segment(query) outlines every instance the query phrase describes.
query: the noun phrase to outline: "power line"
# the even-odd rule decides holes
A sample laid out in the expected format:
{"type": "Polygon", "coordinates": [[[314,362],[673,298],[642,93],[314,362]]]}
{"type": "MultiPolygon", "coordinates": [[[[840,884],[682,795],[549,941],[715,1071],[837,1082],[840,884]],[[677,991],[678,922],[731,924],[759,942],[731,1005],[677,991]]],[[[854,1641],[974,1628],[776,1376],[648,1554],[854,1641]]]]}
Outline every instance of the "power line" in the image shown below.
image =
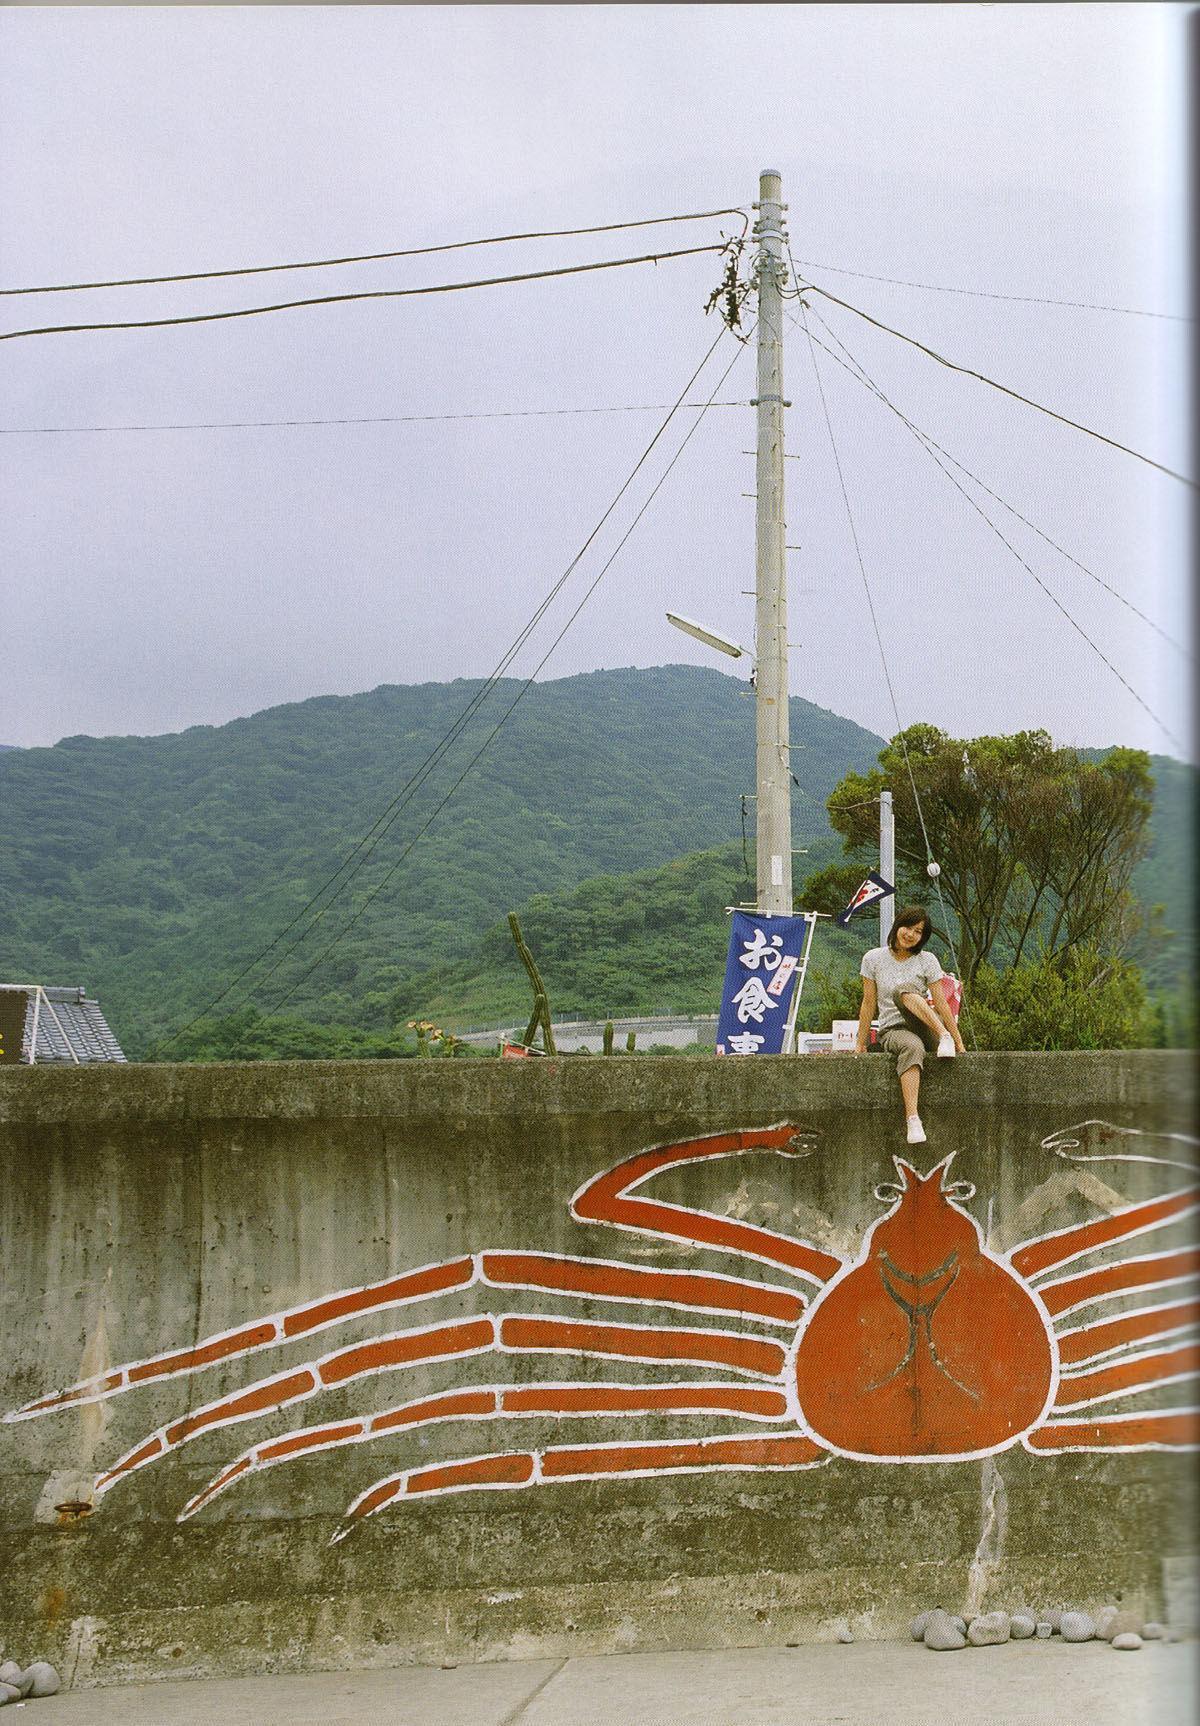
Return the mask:
{"type": "Polygon", "coordinates": [[[867,575],[825,394],[815,356],[811,334],[805,326],[813,369],[840,488],[875,636],[894,717],[911,783],[914,799],[926,846],[927,858],[932,862],[933,856],[916,787],[903,738],[903,727],[874,601],[867,575]]]}
{"type": "Polygon", "coordinates": [[[972,368],[954,362],[919,340],[895,329],[813,283],[806,283],[801,285],[804,292],[812,291],[851,312],[873,326],[913,346],[944,367],[976,379],[1063,424],[1133,457],[1196,490],[1200,490],[1196,482],[1145,455],[1055,411],[972,368]]]}
{"type": "Polygon", "coordinates": [[[0,340],[52,334],[152,328],[224,321],[320,305],[433,295],[565,276],[707,253],[724,251],[724,244],[702,246],[513,275],[402,289],[363,291],[346,294],[320,296],[227,311],[162,318],[35,327],[0,333],[0,340]]]}
{"type": "MultiPolygon", "coordinates": [[[[1127,691],[1177,749],[1183,752],[1183,745],[1162,719],[1140,695],[1037,573],[1006,537],[976,499],[971,496],[930,447],[923,434],[897,410],[875,385],[859,362],[839,343],[843,350],[862,374],[862,380],[899,417],[945,475],[1001,542],[1127,691]]],[[[810,341],[830,352],[807,331],[810,341]]]]}
{"type": "MultiPolygon", "coordinates": [[[[906,740],[874,601],[866,571],[828,406],[811,335],[804,320],[811,362],[857,561],[893,712],[905,767],[909,778],[914,804],[925,845],[927,861],[934,862],[933,855],[920,797],[910,759],[906,740]]],[[[935,874],[933,880],[944,922],[949,923],[939,877],[935,874]]],[[[948,927],[947,936],[956,973],[962,972],[948,927]]],[[[789,248],[789,259],[795,276],[795,264],[789,248]]],[[[969,1015],[967,1021],[974,1042],[973,1028],[969,1015]]]]}
{"type": "Polygon", "coordinates": [[[334,895],[249,992],[247,999],[273,975],[327,914],[337,896],[345,890],[407,804],[487,698],[569,578],[658,443],[725,334],[723,327],[633,468],[563,574],[558,578],[488,677],[436,745],[348,855],[279,933],[202,1009],[170,1037],[153,1045],[151,1057],[171,1046],[211,1012],[267,957],[345,874],[334,895]]]}
{"type": "Polygon", "coordinates": [[[1011,302],[1050,305],[1078,309],[1096,310],[1191,324],[1197,321],[1191,317],[1110,304],[1053,298],[1045,296],[1019,295],[907,280],[830,265],[809,260],[797,260],[806,267],[873,281],[928,291],[1011,302]]]}
{"type": "MultiPolygon", "coordinates": [[[[291,428],[464,421],[659,411],[667,409],[671,404],[625,404],[529,410],[505,410],[419,415],[359,416],[322,418],[216,422],[192,422],[78,426],[0,427],[0,435],[31,435],[178,431],[199,430],[291,428]]],[[[712,407],[746,407],[752,404],[747,400],[710,403],[712,407]]],[[[707,404],[685,401],[683,408],[698,408],[707,404]]]]}
{"type": "Polygon", "coordinates": [[[745,210],[732,208],[584,227],[515,233],[406,249],[289,263],[88,282],[0,289],[0,297],[102,289],[140,285],[155,285],[332,267],[418,256],[526,240],[580,236],[679,222],[710,219],[725,215],[739,215],[746,219],[745,210]]]}
{"type": "MultiPolygon", "coordinates": [[[[303,985],[339,942],[359,921],[372,901],[387,884],[486,751],[526,693],[586,604],[646,512],[703,420],[707,408],[705,404],[614,550],[588,587],[545,654],[523,684],[498,722],[424,823],[379,882],[364,899],[361,906],[295,983],[269,1005],[268,1011],[276,1012],[303,985]]],[[[744,350],[740,345],[713,390],[715,396],[744,350]]]]}
{"type": "MultiPolygon", "coordinates": [[[[901,410],[865,372],[828,323],[813,309],[813,315],[851,363],[847,365],[818,338],[812,337],[817,346],[887,406],[910,430],[943,456],[1011,514],[1152,629],[1169,645],[1190,660],[1195,658],[1188,648],[1173,638],[1118,590],[1068,551],[992,488],[901,410]]],[[[796,328],[803,327],[793,319],[796,328]]],[[[802,459],[794,456],[786,459],[802,459]]]]}
{"type": "MultiPolygon", "coordinates": [[[[1075,619],[1068,609],[1060,602],[1050,589],[1000,531],[991,518],[963,487],[938,458],[934,451],[937,450],[953,462],[954,458],[948,456],[948,452],[942,451],[930,436],[919,428],[896,407],[870,377],[860,363],[849,351],[823,319],[818,319],[841,349],[851,364],[847,367],[835,354],[808,331],[810,341],[815,341],[818,346],[846,370],[850,370],[852,375],[869,390],[902,421],[910,432],[926,450],[934,461],[986,523],[1037,584],[1046,594],[1102,661],[1176,747],[1182,749],[1182,745],[1165,723],[1149,706],[1075,619]]],[[[1158,626],[1132,605],[1106,583],[1099,583],[1106,588],[1153,628],[1157,630],[1158,626]]],[[[975,481],[987,492],[1003,505],[1004,501],[979,481],[975,481]]],[[[974,480],[974,475],[959,463],[953,463],[974,480]]],[[[1163,635],[1166,640],[1183,652],[1188,651],[1172,641],[1170,637],[1163,635]]],[[[1089,574],[1093,573],[1080,563],[1079,567],[1089,574]]],[[[1054,542],[1047,540],[1057,549],[1062,550],[1054,542]]],[[[1018,514],[1018,519],[1025,520],[1015,510],[1011,513],[1018,514]]],[[[1033,529],[1040,534],[1040,529],[1033,529]]],[[[1165,633],[1158,629],[1159,634],[1165,633]]],[[[1072,558],[1071,562],[1078,562],[1072,558]]],[[[1095,577],[1098,582],[1101,578],[1095,577]]]]}
{"type": "MultiPolygon", "coordinates": [[[[484,702],[569,577],[665,431],[681,402],[677,401],[606,510],[560,578],[554,584],[483,685],[385,810],[338,868],[282,930],[207,1006],[164,1044],[155,1045],[155,1052],[175,1041],[216,1006],[268,955],[338,880],[360,852],[364,853],[337,890],[339,895],[357,873],[448,748],[484,702]]],[[[332,898],[254,987],[259,988],[302,943],[332,906],[332,898]]],[[[685,397],[721,339],[722,330],[681,392],[685,397]]]]}

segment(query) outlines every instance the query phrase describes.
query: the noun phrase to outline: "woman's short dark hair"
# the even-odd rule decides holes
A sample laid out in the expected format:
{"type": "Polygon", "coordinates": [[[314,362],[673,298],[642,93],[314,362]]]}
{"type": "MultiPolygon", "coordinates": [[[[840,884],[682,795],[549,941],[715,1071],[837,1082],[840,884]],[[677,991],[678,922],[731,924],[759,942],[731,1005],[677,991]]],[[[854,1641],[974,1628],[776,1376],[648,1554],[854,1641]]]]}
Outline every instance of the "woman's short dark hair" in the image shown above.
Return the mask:
{"type": "Polygon", "coordinates": [[[909,905],[898,911],[888,937],[888,947],[895,949],[898,932],[902,927],[912,927],[918,924],[923,924],[921,939],[915,948],[909,949],[910,953],[920,953],[932,935],[932,924],[927,909],[918,905],[909,905]]]}

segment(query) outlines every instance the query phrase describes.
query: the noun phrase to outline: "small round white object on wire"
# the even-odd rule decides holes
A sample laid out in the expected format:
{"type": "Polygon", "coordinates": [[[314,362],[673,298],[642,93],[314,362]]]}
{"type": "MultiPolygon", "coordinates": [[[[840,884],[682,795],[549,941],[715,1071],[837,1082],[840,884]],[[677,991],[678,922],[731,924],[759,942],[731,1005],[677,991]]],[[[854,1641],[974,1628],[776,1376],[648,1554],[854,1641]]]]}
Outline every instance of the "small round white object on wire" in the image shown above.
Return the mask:
{"type": "Polygon", "coordinates": [[[939,877],[941,872],[939,864],[935,861],[931,861],[927,864],[926,871],[927,875],[932,879],[939,877]]]}

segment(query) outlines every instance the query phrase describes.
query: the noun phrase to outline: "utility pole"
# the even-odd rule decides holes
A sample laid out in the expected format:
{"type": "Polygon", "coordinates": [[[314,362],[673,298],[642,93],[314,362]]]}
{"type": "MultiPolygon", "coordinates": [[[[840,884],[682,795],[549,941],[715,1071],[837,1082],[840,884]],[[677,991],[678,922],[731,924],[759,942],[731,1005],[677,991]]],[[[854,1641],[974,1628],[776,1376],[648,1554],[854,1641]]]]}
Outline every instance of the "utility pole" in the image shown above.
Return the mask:
{"type": "MultiPolygon", "coordinates": [[[[895,885],[895,830],[892,792],[886,790],[881,792],[880,801],[880,873],[886,881],[895,885]]],[[[886,947],[891,925],[899,908],[895,896],[881,898],[879,907],[880,929],[880,947],[886,947]]]]}
{"type": "Polygon", "coordinates": [[[785,279],[783,212],[780,173],[769,169],[761,173],[754,238],[758,243],[755,265],[758,303],[757,375],[756,530],[756,663],[757,905],[760,912],[787,916],[793,912],[790,789],[787,624],[785,550],[782,349],[784,345],[781,288],[785,279]]]}

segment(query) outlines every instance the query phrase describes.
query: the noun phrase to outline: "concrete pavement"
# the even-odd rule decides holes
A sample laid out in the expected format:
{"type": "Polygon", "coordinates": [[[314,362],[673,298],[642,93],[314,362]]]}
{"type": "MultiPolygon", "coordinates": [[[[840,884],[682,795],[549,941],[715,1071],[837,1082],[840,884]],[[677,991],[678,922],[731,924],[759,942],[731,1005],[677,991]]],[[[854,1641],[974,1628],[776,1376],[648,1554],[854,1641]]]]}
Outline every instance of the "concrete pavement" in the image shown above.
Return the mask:
{"type": "Polygon", "coordinates": [[[1132,1654],[1116,1652],[1104,1643],[1064,1644],[1058,1638],[940,1655],[909,1642],[623,1655],[465,1665],[450,1669],[423,1667],[112,1687],[75,1692],[23,1705],[30,1726],[194,1726],[219,1720],[223,1726],[1190,1726],[1196,1715],[1197,1643],[1151,1644],[1132,1654]]]}

